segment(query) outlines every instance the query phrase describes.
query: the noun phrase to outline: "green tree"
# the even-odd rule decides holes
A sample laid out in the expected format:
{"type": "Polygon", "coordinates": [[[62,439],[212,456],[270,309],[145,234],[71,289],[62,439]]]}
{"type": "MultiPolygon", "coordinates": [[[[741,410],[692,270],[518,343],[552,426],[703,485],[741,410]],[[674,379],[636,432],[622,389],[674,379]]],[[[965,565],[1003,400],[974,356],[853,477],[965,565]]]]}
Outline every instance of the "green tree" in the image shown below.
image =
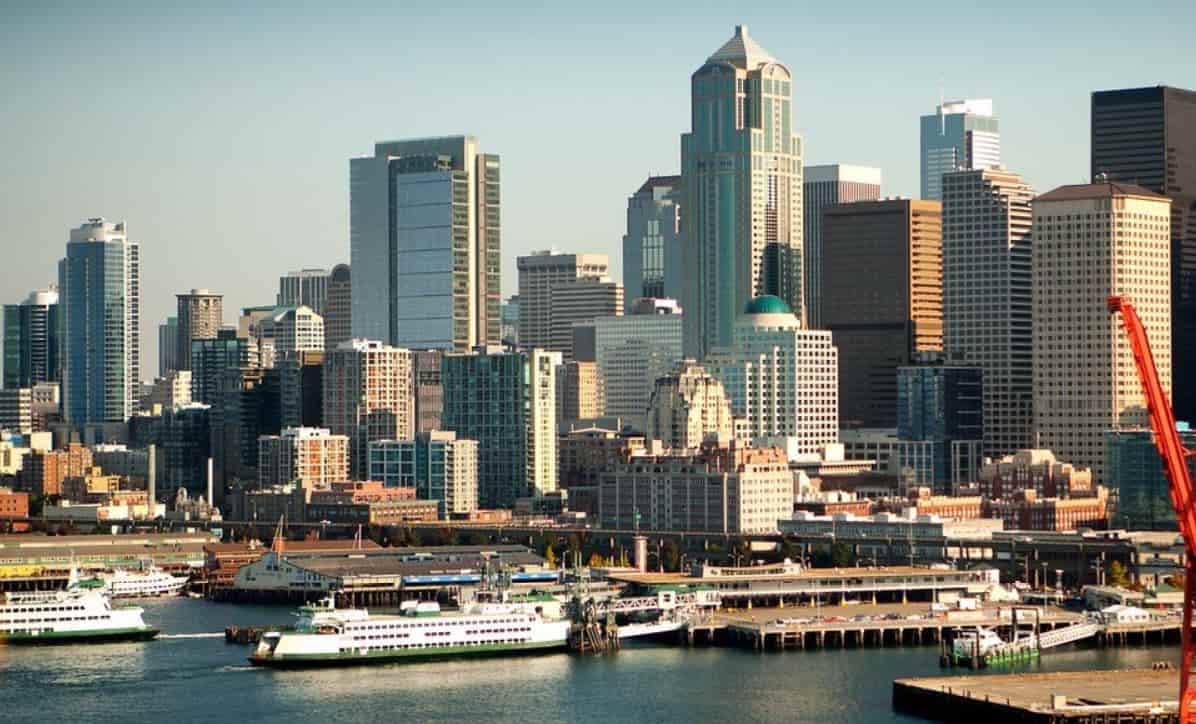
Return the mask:
{"type": "Polygon", "coordinates": [[[832,567],[847,567],[854,564],[854,553],[851,546],[842,542],[836,542],[832,545],[830,554],[832,567]]]}
{"type": "Polygon", "coordinates": [[[797,561],[800,557],[801,553],[799,548],[790,540],[786,539],[782,543],[779,549],[779,557],[781,560],[788,559],[792,561],[797,561]]]}
{"type": "Polygon", "coordinates": [[[680,568],[680,552],[676,542],[671,539],[666,539],[663,544],[660,554],[661,560],[661,564],[664,570],[671,572],[677,572],[680,568]]]}
{"type": "Polygon", "coordinates": [[[1120,561],[1114,560],[1108,565],[1106,573],[1107,581],[1110,585],[1121,587],[1125,587],[1128,582],[1126,567],[1120,561]]]}

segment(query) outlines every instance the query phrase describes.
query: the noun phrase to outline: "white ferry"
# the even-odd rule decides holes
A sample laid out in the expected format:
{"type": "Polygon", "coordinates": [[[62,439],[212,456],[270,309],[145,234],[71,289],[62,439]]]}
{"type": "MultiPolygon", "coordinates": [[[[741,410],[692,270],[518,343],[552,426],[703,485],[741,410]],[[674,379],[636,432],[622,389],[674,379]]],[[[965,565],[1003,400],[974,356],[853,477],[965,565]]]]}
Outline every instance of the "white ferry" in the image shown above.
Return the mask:
{"type": "Polygon", "coordinates": [[[89,581],[79,582],[73,574],[66,590],[20,593],[13,592],[0,594],[0,644],[44,644],[153,639],[160,632],[144,623],[141,608],[113,608],[101,582],[89,581]]]}
{"type": "Polygon", "coordinates": [[[110,573],[102,573],[98,576],[104,583],[107,591],[112,598],[124,598],[170,596],[178,595],[187,584],[188,579],[175,576],[157,567],[150,567],[142,570],[116,569],[110,573]]]}
{"type": "Polygon", "coordinates": [[[974,630],[968,629],[961,632],[954,640],[952,652],[957,658],[969,658],[977,656],[982,658],[1006,643],[993,629],[977,626],[974,630]]]}
{"type": "Polygon", "coordinates": [[[371,616],[366,609],[337,609],[332,598],[301,608],[295,631],[267,632],[249,660],[254,666],[289,667],[320,666],[480,656],[513,655],[566,649],[570,621],[561,615],[561,602],[547,594],[510,595],[505,592],[479,592],[479,598],[459,613],[442,613],[435,602],[405,602],[398,615],[371,616]]]}

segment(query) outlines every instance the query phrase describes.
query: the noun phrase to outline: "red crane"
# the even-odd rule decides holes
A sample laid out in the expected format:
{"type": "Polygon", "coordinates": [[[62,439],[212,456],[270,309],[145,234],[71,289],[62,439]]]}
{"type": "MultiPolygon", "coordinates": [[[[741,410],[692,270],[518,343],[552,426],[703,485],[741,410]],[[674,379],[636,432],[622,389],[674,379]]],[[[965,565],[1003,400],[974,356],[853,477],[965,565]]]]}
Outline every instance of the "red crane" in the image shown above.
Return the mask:
{"type": "Polygon", "coordinates": [[[1171,500],[1177,514],[1179,527],[1185,543],[1184,605],[1182,635],[1182,661],[1180,673],[1179,724],[1188,724],[1191,720],[1191,702],[1196,699],[1196,692],[1189,689],[1193,659],[1196,654],[1192,636],[1192,613],[1194,580],[1196,576],[1196,499],[1187,459],[1196,453],[1184,448],[1176,428],[1176,421],[1167,395],[1160,382],[1156,366],[1145,329],[1132,304],[1124,297],[1112,296],[1106,301],[1111,315],[1120,312],[1147,404],[1155,442],[1169,483],[1171,500]]]}

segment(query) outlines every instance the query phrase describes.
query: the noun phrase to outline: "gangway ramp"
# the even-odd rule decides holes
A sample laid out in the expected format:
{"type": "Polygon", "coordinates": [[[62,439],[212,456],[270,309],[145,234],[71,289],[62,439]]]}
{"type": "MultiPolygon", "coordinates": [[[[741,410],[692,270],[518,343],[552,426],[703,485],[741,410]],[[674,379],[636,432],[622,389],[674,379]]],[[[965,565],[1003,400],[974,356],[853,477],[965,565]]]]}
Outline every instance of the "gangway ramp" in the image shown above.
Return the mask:
{"type": "Polygon", "coordinates": [[[1093,622],[1084,622],[1074,624],[1038,635],[1038,645],[1040,649],[1046,649],[1064,645],[1092,637],[1099,633],[1104,628],[1101,624],[1093,622]]]}

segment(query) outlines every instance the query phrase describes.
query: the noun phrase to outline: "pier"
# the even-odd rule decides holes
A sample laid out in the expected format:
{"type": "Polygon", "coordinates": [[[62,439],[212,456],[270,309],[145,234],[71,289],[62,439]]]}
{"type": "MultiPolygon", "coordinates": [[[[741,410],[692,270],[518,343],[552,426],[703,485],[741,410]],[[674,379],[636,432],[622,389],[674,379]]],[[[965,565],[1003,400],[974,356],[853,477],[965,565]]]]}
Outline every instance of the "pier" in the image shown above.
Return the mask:
{"type": "Polygon", "coordinates": [[[978,721],[994,721],[1039,724],[1168,724],[1178,722],[1177,699],[1180,672],[1169,668],[1159,669],[1091,671],[897,679],[893,685],[893,706],[896,711],[934,721],[967,724],[978,721]]]}

